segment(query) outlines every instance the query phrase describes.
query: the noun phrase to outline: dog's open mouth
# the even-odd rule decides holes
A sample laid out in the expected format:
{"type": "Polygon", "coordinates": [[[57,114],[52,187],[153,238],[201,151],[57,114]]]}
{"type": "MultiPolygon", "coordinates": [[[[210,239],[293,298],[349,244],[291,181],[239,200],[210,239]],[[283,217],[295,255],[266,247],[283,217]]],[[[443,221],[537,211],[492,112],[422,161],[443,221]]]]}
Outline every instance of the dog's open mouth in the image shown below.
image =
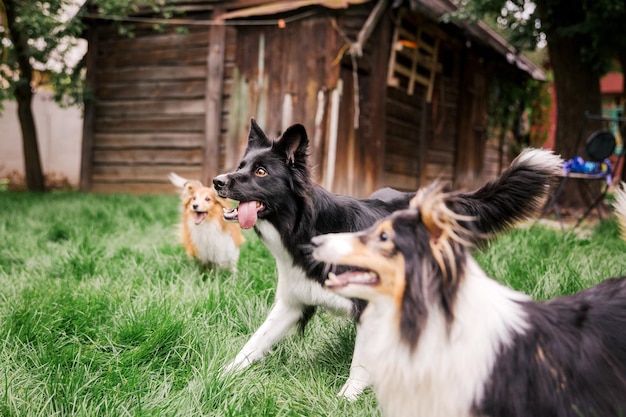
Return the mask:
{"type": "Polygon", "coordinates": [[[380,282],[379,276],[375,272],[359,270],[360,271],[350,271],[337,275],[331,271],[328,275],[328,278],[324,284],[329,289],[345,287],[349,284],[366,285],[374,285],[380,282]]]}
{"type": "Polygon", "coordinates": [[[249,201],[245,202],[240,202],[238,207],[230,210],[224,209],[224,219],[230,221],[238,221],[242,229],[251,229],[256,224],[258,217],[258,213],[265,209],[265,205],[261,202],[255,201],[249,201]]]}
{"type": "Polygon", "coordinates": [[[194,211],[194,222],[197,226],[198,225],[204,221],[207,217],[208,216],[208,212],[200,212],[196,211],[195,213],[194,211]]]}

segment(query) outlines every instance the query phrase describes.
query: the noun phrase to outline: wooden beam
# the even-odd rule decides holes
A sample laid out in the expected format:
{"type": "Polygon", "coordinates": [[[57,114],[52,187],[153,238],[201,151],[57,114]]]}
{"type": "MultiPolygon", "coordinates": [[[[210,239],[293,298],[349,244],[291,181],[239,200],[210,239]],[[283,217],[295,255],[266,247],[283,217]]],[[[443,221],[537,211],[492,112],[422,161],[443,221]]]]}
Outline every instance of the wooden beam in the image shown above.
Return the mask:
{"type": "MultiPolygon", "coordinates": [[[[79,189],[82,191],[91,191],[93,165],[93,148],[95,128],[95,98],[91,97],[84,102],[83,132],[79,189]]],[[[96,83],[96,63],[98,51],[98,41],[97,24],[90,25],[86,32],[86,36],[88,43],[88,49],[86,55],[86,69],[85,90],[94,92],[96,83]]]]}
{"type": "MultiPolygon", "coordinates": [[[[209,33],[209,48],[207,64],[206,101],[205,145],[203,171],[203,183],[210,184],[212,180],[219,172],[219,141],[221,129],[222,98],[225,48],[225,26],[220,24],[210,26],[209,33]]],[[[224,12],[223,7],[219,6],[213,10],[213,20],[224,12]]]]}

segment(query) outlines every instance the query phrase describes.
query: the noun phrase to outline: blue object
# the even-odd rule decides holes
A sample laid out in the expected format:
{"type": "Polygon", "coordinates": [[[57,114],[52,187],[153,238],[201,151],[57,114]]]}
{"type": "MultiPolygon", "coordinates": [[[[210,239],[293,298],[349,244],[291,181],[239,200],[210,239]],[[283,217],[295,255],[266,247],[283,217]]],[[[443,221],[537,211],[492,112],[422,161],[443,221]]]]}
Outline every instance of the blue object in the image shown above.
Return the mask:
{"type": "Polygon", "coordinates": [[[592,175],[605,176],[607,177],[607,184],[611,185],[612,179],[611,174],[612,168],[610,160],[607,158],[600,162],[586,161],[581,156],[573,156],[575,157],[565,162],[564,163],[563,168],[566,173],[580,173],[592,175]]]}

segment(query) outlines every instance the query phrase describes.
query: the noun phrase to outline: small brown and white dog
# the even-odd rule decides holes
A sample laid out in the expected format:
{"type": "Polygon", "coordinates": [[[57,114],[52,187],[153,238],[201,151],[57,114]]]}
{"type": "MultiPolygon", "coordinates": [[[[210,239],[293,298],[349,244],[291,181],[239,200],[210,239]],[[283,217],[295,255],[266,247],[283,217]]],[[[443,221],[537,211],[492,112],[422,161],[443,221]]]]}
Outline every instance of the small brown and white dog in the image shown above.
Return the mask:
{"type": "Polygon", "coordinates": [[[181,234],[181,241],[187,254],[191,257],[197,259],[205,266],[211,267],[215,266],[236,272],[240,251],[239,246],[246,241],[238,224],[226,221],[223,217],[224,209],[231,209],[227,200],[220,198],[216,193],[213,187],[206,187],[200,181],[186,179],[174,173],[170,173],[168,177],[175,186],[181,189],[181,205],[182,211],[181,234]]]}
{"type": "MultiPolygon", "coordinates": [[[[329,234],[313,237],[314,257],[318,261],[359,269],[339,274],[329,273],[325,287],[344,297],[367,300],[368,304],[360,319],[358,333],[366,335],[360,347],[363,367],[368,370],[383,415],[387,417],[423,416],[434,417],[533,417],[626,416],[626,277],[608,279],[578,293],[540,303],[489,278],[471,255],[471,247],[486,237],[475,224],[478,216],[496,221],[505,221],[516,206],[504,181],[494,188],[499,193],[498,204],[489,207],[481,203],[469,207],[459,193],[449,192],[436,185],[420,190],[411,202],[409,209],[398,211],[362,232],[329,234]]],[[[536,151],[523,156],[537,161],[536,165],[561,166],[555,157],[536,151]]],[[[617,198],[616,211],[622,222],[626,222],[626,191],[623,187],[617,198]]],[[[532,184],[523,181],[511,186],[523,191],[532,184]]],[[[542,207],[538,200],[534,208],[542,207]]]]}

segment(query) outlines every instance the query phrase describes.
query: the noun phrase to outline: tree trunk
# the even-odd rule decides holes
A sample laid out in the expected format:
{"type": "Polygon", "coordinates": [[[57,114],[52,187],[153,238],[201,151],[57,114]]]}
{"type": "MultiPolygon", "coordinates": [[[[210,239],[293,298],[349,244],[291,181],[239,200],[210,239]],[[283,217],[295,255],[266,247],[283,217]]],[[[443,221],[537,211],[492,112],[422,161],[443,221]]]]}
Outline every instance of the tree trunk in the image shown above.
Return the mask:
{"type": "Polygon", "coordinates": [[[587,135],[601,127],[597,122],[585,120],[584,116],[585,112],[597,115],[601,114],[601,99],[599,75],[593,71],[590,65],[580,62],[579,46],[569,40],[562,39],[550,40],[549,54],[554,73],[554,80],[557,103],[557,120],[555,142],[555,151],[565,158],[570,158],[574,155],[586,156],[584,152],[584,143],[587,135]]]}
{"type": "Polygon", "coordinates": [[[32,93],[30,89],[30,84],[23,90],[29,90],[15,94],[17,99],[19,120],[22,133],[23,150],[26,182],[28,190],[33,191],[45,191],[45,186],[44,177],[41,166],[36,128],[32,110],[32,93]]]}
{"type": "Polygon", "coordinates": [[[30,63],[28,52],[28,37],[21,33],[15,24],[17,16],[16,5],[13,1],[4,2],[6,9],[9,31],[9,35],[14,45],[16,56],[20,69],[19,79],[14,86],[14,92],[18,107],[18,115],[22,132],[22,137],[26,180],[27,188],[32,191],[45,191],[45,186],[39,152],[36,128],[32,111],[32,98],[33,94],[31,89],[32,73],[32,67],[30,63]]]}
{"type": "MultiPolygon", "coordinates": [[[[555,152],[565,159],[569,159],[576,155],[587,157],[584,148],[585,140],[589,134],[600,127],[596,122],[584,120],[585,111],[597,115],[601,112],[600,75],[594,71],[592,64],[584,61],[580,50],[593,47],[590,37],[579,34],[564,34],[561,28],[571,27],[584,22],[585,12],[579,2],[536,0],[537,9],[548,44],[550,61],[553,71],[556,96],[557,118],[555,140],[555,152]]],[[[568,181],[566,190],[562,194],[561,207],[581,207],[583,202],[578,181],[568,181]]]]}

